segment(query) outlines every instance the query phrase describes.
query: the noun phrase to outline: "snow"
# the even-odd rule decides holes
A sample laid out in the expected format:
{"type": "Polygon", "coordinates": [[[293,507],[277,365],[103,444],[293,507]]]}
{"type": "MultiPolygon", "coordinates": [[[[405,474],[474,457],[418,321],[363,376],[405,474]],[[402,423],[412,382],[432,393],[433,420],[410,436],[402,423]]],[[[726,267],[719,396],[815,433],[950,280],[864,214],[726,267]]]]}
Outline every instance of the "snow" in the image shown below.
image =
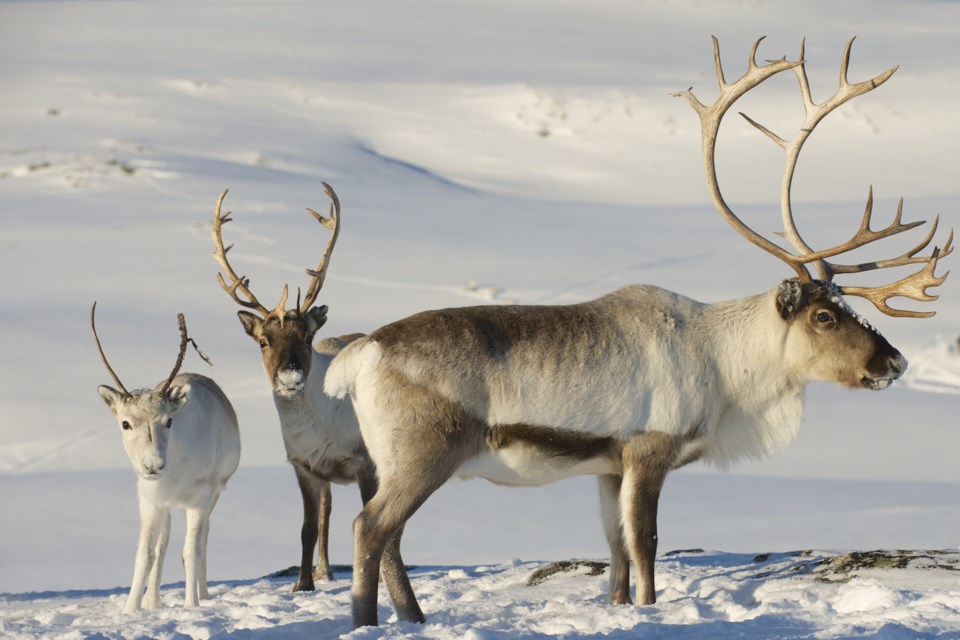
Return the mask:
{"type": "MultiPolygon", "coordinates": [[[[351,631],[349,619],[339,613],[349,608],[349,573],[337,573],[335,581],[318,594],[289,593],[289,581],[269,578],[217,582],[211,588],[212,600],[195,609],[179,608],[173,589],[164,595],[163,608],[153,612],[118,614],[124,595],[121,589],[94,591],[35,594],[27,601],[12,597],[3,602],[6,615],[0,622],[0,633],[26,636],[42,628],[43,638],[99,637],[165,637],[378,638],[544,638],[567,637],[628,638],[847,638],[856,637],[901,638],[958,637],[960,633],[960,588],[948,569],[936,573],[909,566],[892,579],[889,570],[865,568],[854,575],[824,573],[821,564],[834,556],[821,552],[757,555],[688,551],[669,555],[659,560],[660,599],[657,605],[644,607],[610,607],[601,595],[607,579],[583,566],[553,575],[534,587],[527,582],[540,563],[518,561],[466,567],[417,567],[410,574],[429,621],[423,625],[390,620],[381,627],[351,631]]],[[[391,613],[381,606],[381,615],[386,619],[391,613]]],[[[955,552],[948,561],[960,561],[955,552]]]]}
{"type": "MultiPolygon", "coordinates": [[[[606,606],[604,577],[561,573],[536,588],[524,586],[530,572],[550,561],[607,558],[594,483],[588,477],[535,489],[506,490],[480,482],[453,482],[433,496],[406,528],[404,551],[428,624],[397,623],[382,593],[379,629],[349,630],[349,572],[312,594],[291,594],[292,578],[264,578],[299,558],[299,498],[256,347],[233,317],[237,307],[217,286],[209,232],[216,196],[229,187],[231,262],[270,307],[285,284],[303,287],[327,236],[302,209],[326,207],[319,180],[333,184],[343,204],[343,228],[319,302],[331,307],[324,335],[364,331],[425,308],[486,303],[563,303],[587,300],[629,283],[650,282],[708,302],[748,295],[774,287],[790,271],[739,239],[714,212],[703,184],[696,115],[670,93],[691,86],[704,101],[715,91],[710,34],[718,36],[728,79],[743,71],[750,45],[765,34],[758,58],[796,57],[803,35],[814,98],[833,92],[844,42],[856,34],[849,76],[857,82],[900,64],[891,81],[826,118],[804,149],[794,188],[799,227],[813,246],[837,243],[852,235],[872,183],[876,228],[891,221],[902,193],[905,221],[941,217],[942,228],[956,225],[960,3],[940,1],[851,3],[771,1],[496,0],[480,3],[419,0],[340,3],[0,1],[0,118],[0,296],[0,331],[6,338],[0,365],[0,636],[16,638],[438,638],[901,638],[960,637],[960,579],[948,568],[868,569],[845,582],[821,583],[788,551],[813,549],[816,558],[869,549],[956,549],[960,540],[960,469],[956,463],[960,279],[948,278],[936,303],[905,306],[938,310],[931,320],[889,319],[855,298],[848,302],[904,353],[911,366],[904,378],[883,393],[811,386],[804,429],[789,451],[721,473],[697,465],[670,476],[661,501],[656,606],[606,606]],[[96,386],[109,380],[93,345],[87,317],[95,299],[103,348],[128,388],[165,379],[176,357],[178,311],[214,367],[189,354],[184,368],[216,377],[238,410],[243,442],[242,463],[213,513],[209,555],[213,598],[194,611],[182,609],[183,573],[173,550],[165,568],[162,610],[121,615],[136,543],[135,477],[96,386]],[[668,556],[669,549],[708,549],[668,556]]],[[[777,230],[781,151],[746,123],[730,117],[719,144],[720,177],[729,201],[762,234],[777,230]]],[[[795,82],[778,77],[737,108],[785,137],[801,116],[795,82]]],[[[350,523],[360,506],[356,487],[335,489],[331,552],[334,563],[351,562],[350,523]]],[[[878,255],[901,253],[910,241],[889,240],[878,255]]],[[[171,547],[182,545],[183,521],[175,516],[171,547]]]]}

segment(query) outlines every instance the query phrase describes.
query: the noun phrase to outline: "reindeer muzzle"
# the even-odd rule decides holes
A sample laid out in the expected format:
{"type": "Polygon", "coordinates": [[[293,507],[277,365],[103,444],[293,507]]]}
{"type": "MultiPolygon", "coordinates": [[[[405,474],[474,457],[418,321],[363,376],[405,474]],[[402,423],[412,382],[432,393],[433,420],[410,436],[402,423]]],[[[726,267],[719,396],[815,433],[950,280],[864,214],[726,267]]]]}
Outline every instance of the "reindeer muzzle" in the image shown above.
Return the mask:
{"type": "MultiPolygon", "coordinates": [[[[878,374],[865,375],[861,381],[861,385],[865,388],[876,390],[882,390],[888,387],[906,371],[908,364],[907,360],[898,351],[894,351],[895,355],[882,357],[882,362],[877,363],[878,374]]],[[[880,359],[879,353],[873,360],[880,359]]],[[[874,366],[874,361],[870,363],[874,366]]]]}
{"type": "Polygon", "coordinates": [[[305,379],[304,372],[300,369],[285,368],[278,371],[275,381],[274,390],[277,395],[286,398],[291,398],[301,393],[305,385],[305,379]]]}

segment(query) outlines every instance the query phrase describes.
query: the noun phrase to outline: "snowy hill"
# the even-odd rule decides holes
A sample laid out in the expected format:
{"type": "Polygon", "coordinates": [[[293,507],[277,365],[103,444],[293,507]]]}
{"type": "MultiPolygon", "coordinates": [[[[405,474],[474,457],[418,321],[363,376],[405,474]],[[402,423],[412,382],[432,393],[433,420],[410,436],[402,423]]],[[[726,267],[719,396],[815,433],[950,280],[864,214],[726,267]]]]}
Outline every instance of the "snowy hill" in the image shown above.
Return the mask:
{"type": "MultiPolygon", "coordinates": [[[[326,336],[366,330],[422,309],[480,303],[565,303],[587,300],[631,282],[650,282],[708,302],[769,290],[790,273],[735,235],[711,208],[702,180],[696,115],[668,93],[693,85],[699,96],[715,91],[709,35],[717,35],[730,74],[742,71],[754,38],[766,34],[759,58],[795,57],[803,35],[815,98],[834,90],[843,43],[856,34],[849,74],[858,81],[900,64],[891,81],[828,118],[806,146],[794,189],[799,221],[816,242],[840,242],[858,225],[868,185],[874,184],[877,224],[890,220],[902,194],[906,217],[956,226],[960,4],[942,1],[837,3],[528,0],[461,3],[425,0],[328,3],[50,1],[0,3],[0,65],[4,81],[0,145],[0,331],[6,336],[0,367],[0,635],[27,638],[331,637],[348,631],[348,575],[312,595],[290,595],[288,582],[260,577],[294,563],[299,553],[299,501],[257,349],[235,318],[236,307],[218,286],[208,231],[217,194],[229,187],[231,261],[272,304],[285,282],[301,287],[325,240],[302,209],[326,207],[318,181],[331,182],[343,202],[343,230],[320,301],[331,308],[326,336]],[[162,611],[123,617],[118,611],[131,574],[137,531],[134,476],[95,386],[108,380],[89,335],[88,313],[98,299],[98,328],[112,363],[133,387],[165,378],[177,353],[176,313],[181,310],[214,369],[189,355],[186,368],[211,375],[225,388],[240,417],[244,457],[213,516],[210,556],[215,598],[196,611],[180,610],[182,570],[170,551],[162,611]]],[[[943,285],[931,320],[894,320],[852,301],[911,361],[905,379],[881,394],[812,386],[804,431],[790,451],[722,473],[697,465],[668,479],[660,509],[661,549],[719,549],[661,558],[658,605],[614,609],[603,604],[604,578],[560,574],[537,588],[522,584],[545,561],[607,557],[592,479],[579,479],[535,490],[507,490],[476,482],[445,486],[410,523],[403,546],[430,624],[357,631],[350,638],[662,637],[845,638],[960,637],[957,579],[948,569],[867,571],[843,583],[820,583],[796,566],[791,550],[956,549],[960,525],[957,411],[960,388],[960,278],[943,285]]],[[[731,118],[720,151],[721,178],[738,211],[764,233],[776,228],[781,156],[768,139],[731,118]]],[[[742,110],[787,132],[801,113],[795,84],[784,79],[745,101],[742,110]]],[[[351,560],[350,523],[360,505],[355,486],[334,492],[333,561],[351,560]]],[[[172,547],[179,547],[183,525],[176,517],[172,547]]]]}

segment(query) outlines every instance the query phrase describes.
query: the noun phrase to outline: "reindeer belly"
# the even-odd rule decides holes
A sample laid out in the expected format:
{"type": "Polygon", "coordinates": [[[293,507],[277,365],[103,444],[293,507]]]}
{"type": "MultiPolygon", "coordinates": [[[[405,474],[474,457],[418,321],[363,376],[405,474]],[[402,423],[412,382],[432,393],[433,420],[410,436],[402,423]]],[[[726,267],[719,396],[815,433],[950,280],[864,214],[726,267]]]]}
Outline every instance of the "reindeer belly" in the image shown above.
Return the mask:
{"type": "Polygon", "coordinates": [[[619,445],[614,439],[581,432],[526,425],[493,425],[486,438],[486,450],[464,462],[454,474],[462,478],[482,477],[500,485],[515,486],[537,486],[576,476],[620,473],[619,445]]]}

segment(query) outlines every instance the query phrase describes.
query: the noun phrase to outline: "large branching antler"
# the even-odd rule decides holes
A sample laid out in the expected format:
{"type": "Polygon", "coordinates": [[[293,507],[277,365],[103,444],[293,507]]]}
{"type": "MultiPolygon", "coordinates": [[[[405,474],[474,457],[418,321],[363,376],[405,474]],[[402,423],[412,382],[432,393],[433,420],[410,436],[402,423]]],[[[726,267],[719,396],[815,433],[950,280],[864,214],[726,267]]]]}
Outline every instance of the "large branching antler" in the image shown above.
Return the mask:
{"type": "Polygon", "coordinates": [[[864,82],[849,83],[847,75],[853,38],[846,45],[841,64],[839,87],[831,97],[819,104],[813,101],[804,66],[805,45],[801,43],[800,60],[789,62],[785,57],[762,66],[756,65],[755,56],[762,37],[752,47],[748,71],[735,82],[728,84],[724,78],[717,39],[713,37],[715,65],[721,93],[714,104],[708,107],[695,98],[690,90],[673,94],[685,97],[700,117],[704,160],[708,185],[715,205],[722,215],[741,235],[789,265],[803,283],[813,280],[806,265],[814,264],[821,279],[831,281],[834,275],[924,263],[919,271],[896,282],[878,287],[840,287],[843,293],[865,298],[886,314],[901,317],[929,317],[935,313],[893,309],[886,302],[893,297],[906,297],[922,301],[938,299],[926,293],[927,288],[942,284],[947,274],[940,277],[934,275],[938,260],[952,252],[952,229],[943,250],[935,247],[929,256],[916,256],[933,240],[938,224],[938,217],[927,237],[911,250],[896,258],[851,265],[831,263],[828,259],[864,246],[870,243],[908,231],[926,222],[901,223],[902,199],[894,222],[879,230],[871,229],[873,198],[871,187],[860,228],[850,239],[840,245],[815,251],[803,239],[796,228],[791,199],[792,184],[801,148],[822,119],[842,104],[883,84],[896,72],[897,66],[864,82]],[[773,75],[792,68],[798,79],[804,104],[805,118],[798,134],[791,140],[786,140],[742,113],[743,117],[785,151],[786,159],[781,189],[781,215],[784,227],[782,235],[798,253],[793,254],[754,232],[735,215],[724,200],[719,188],[715,166],[716,139],[722,117],[733,103],[748,91],[773,75]]]}
{"type": "MultiPolygon", "coordinates": [[[[221,273],[217,274],[218,283],[239,305],[257,311],[264,319],[274,314],[282,323],[285,313],[285,307],[288,296],[288,286],[284,285],[280,301],[273,310],[269,310],[260,303],[249,288],[249,278],[237,276],[227,259],[227,254],[234,245],[224,246],[222,235],[222,225],[232,221],[231,211],[221,215],[221,207],[228,190],[223,190],[217,201],[211,235],[215,246],[214,257],[230,280],[229,285],[221,273]]],[[[325,250],[316,269],[304,269],[311,278],[306,295],[301,305],[298,288],[297,312],[301,314],[306,313],[315,301],[323,284],[332,252],[339,234],[340,226],[340,205],[338,197],[330,185],[321,181],[326,195],[332,200],[328,219],[311,209],[306,209],[320,224],[333,231],[325,250]]]]}
{"type": "Polygon", "coordinates": [[[721,63],[718,40],[713,36],[714,60],[720,92],[715,102],[708,107],[695,97],[691,89],[671,94],[677,97],[685,97],[700,118],[702,150],[707,182],[715,206],[727,222],[749,241],[795,268],[799,277],[804,280],[810,280],[809,273],[800,265],[794,265],[791,254],[745,225],[726,203],[720,190],[716,172],[715,156],[717,135],[721,121],[727,111],[742,95],[774,75],[802,64],[804,61],[788,61],[785,57],[759,66],[756,61],[756,52],[763,38],[758,39],[752,47],[748,61],[748,69],[738,80],[727,84],[721,63]]]}

